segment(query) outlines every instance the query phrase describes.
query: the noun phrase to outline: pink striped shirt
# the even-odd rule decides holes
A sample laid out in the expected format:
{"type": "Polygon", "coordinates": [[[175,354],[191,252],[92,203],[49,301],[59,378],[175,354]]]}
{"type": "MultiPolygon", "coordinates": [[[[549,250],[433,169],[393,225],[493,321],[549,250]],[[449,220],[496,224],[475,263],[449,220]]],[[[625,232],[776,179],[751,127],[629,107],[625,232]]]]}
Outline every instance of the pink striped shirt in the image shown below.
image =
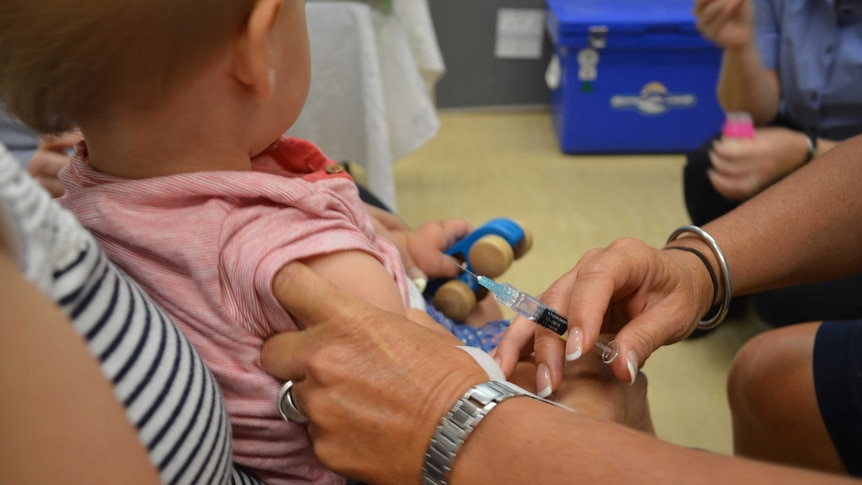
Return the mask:
{"type": "MultiPolygon", "coordinates": [[[[377,257],[396,279],[406,305],[409,300],[406,276],[396,247],[377,236],[352,179],[310,143],[285,136],[253,161],[253,171],[200,172],[133,180],[97,173],[87,163],[85,145],[80,145],[70,166],[60,175],[67,192],[62,201],[92,231],[112,259],[128,273],[173,317],[197,348],[221,385],[232,424],[235,460],[269,483],[341,484],[344,480],[325,468],[313,454],[304,427],[282,421],[273,403],[281,384],[264,372],[258,358],[263,341],[276,332],[297,329],[287,312],[279,305],[270,286],[276,272],[290,261],[345,250],[362,250],[377,257]]],[[[154,353],[160,349],[142,349],[154,353]]]]}

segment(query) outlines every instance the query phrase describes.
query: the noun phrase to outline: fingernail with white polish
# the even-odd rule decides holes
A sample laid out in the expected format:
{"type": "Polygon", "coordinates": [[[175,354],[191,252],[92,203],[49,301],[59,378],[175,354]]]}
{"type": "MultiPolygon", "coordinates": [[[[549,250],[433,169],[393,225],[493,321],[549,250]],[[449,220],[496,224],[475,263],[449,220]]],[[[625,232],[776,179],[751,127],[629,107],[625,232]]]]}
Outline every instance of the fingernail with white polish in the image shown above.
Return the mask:
{"type": "Polygon", "coordinates": [[[628,352],[626,359],[627,365],[630,377],[630,385],[634,384],[637,376],[638,368],[638,357],[635,351],[633,350],[628,352]]]}
{"type": "Polygon", "coordinates": [[[414,284],[420,292],[424,292],[427,286],[428,281],[427,278],[416,278],[412,280],[414,284]]]}
{"type": "Polygon", "coordinates": [[[537,383],[538,395],[543,398],[548,397],[552,393],[551,386],[550,375],[548,367],[544,364],[539,364],[537,367],[537,383]]]}
{"type": "Polygon", "coordinates": [[[582,356],[583,346],[583,330],[579,327],[573,327],[569,330],[568,341],[566,347],[566,361],[574,361],[578,359],[582,356]]]}
{"type": "Polygon", "coordinates": [[[407,269],[407,273],[410,278],[419,290],[422,292],[424,291],[427,285],[428,279],[424,272],[417,267],[413,266],[407,269]]]}

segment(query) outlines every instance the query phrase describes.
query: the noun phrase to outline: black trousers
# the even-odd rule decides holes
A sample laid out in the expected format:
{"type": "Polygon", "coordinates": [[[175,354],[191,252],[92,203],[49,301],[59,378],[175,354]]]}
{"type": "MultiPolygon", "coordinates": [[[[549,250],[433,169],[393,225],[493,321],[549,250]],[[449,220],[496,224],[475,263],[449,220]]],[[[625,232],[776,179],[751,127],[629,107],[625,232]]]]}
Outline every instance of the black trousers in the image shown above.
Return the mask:
{"type": "MultiPolygon", "coordinates": [[[[759,316],[767,323],[773,326],[780,326],[811,321],[862,319],[862,275],[834,281],[792,287],[755,294],[751,296],[752,303],[759,316]]],[[[739,202],[726,199],[714,189],[707,176],[707,171],[711,166],[708,154],[713,140],[693,152],[688,154],[683,176],[685,204],[692,222],[696,225],[703,225],[725,214],[738,206],[739,202]]]]}

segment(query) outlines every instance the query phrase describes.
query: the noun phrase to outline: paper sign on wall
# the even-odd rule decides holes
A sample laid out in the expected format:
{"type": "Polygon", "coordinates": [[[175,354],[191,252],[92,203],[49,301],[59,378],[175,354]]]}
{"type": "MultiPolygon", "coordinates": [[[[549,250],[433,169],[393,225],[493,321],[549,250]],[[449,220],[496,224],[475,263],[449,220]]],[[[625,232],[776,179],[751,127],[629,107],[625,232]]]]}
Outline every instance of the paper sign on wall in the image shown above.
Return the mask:
{"type": "Polygon", "coordinates": [[[541,59],[542,55],[545,18],[545,11],[541,9],[500,8],[497,12],[497,18],[495,52],[495,57],[503,59],[541,59]]]}

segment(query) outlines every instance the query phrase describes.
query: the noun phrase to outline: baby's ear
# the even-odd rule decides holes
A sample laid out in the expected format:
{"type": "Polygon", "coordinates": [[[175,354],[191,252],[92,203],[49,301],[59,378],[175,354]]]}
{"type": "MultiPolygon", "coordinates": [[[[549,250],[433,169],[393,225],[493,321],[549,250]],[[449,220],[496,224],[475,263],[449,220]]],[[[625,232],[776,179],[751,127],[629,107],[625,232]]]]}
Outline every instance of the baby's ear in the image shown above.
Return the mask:
{"type": "Polygon", "coordinates": [[[272,95],[275,82],[273,62],[269,44],[269,40],[277,18],[282,8],[283,0],[258,0],[255,5],[236,43],[233,72],[236,79],[259,101],[267,101],[272,95]]]}

